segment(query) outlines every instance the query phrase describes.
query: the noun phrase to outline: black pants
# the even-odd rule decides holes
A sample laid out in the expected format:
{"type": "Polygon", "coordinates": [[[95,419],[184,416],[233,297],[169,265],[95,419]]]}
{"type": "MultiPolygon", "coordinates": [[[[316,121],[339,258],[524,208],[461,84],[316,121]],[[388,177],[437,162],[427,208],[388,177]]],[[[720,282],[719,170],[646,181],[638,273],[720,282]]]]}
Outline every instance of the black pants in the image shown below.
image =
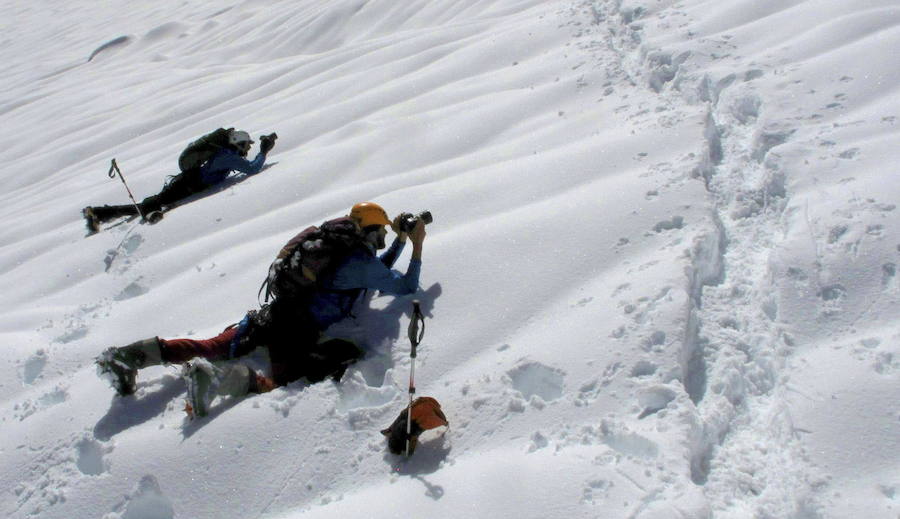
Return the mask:
{"type": "Polygon", "coordinates": [[[268,346],[273,378],[278,385],[284,385],[304,377],[310,382],[319,382],[329,377],[340,380],[349,365],[363,357],[363,351],[351,341],[340,339],[321,341],[322,335],[320,328],[302,304],[285,300],[280,300],[264,306],[254,320],[250,340],[257,345],[268,346]]]}
{"type": "MultiPolygon", "coordinates": [[[[206,186],[201,181],[199,171],[188,171],[175,176],[166,184],[159,194],[148,197],[139,203],[140,210],[145,216],[152,212],[161,210],[164,206],[168,206],[204,190],[206,186]]],[[[108,205],[91,207],[96,218],[101,222],[124,216],[139,216],[138,208],[131,204],[125,205],[108,205]]]]}

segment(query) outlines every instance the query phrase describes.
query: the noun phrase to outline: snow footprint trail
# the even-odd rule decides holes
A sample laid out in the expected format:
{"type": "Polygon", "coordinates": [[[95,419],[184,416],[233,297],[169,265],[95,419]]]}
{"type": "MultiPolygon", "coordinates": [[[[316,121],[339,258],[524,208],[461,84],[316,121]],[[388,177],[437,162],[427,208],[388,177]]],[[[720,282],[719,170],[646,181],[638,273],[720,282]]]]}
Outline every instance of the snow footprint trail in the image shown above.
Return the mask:
{"type": "Polygon", "coordinates": [[[786,409],[779,384],[784,368],[784,338],[777,324],[778,312],[770,260],[784,231],[782,216],[788,203],[784,174],[778,155],[771,151],[788,140],[793,132],[780,124],[761,121],[758,115],[765,105],[755,93],[753,78],[736,84],[736,72],[717,79],[705,74],[699,85],[700,99],[710,106],[705,133],[709,147],[696,173],[707,185],[721,229],[718,237],[697,258],[701,270],[706,257],[713,257],[720,265],[721,278],[697,291],[691,318],[695,325],[685,351],[687,389],[698,410],[702,426],[695,439],[696,450],[690,466],[693,482],[705,486],[705,494],[717,508],[735,500],[756,510],[780,516],[801,512],[812,481],[801,461],[805,459],[786,409]]]}
{"type": "MultiPolygon", "coordinates": [[[[766,116],[766,100],[758,85],[760,78],[785,73],[776,67],[737,57],[725,63],[718,62],[735,48],[728,37],[691,42],[691,52],[672,46],[657,48],[645,41],[644,29],[652,25],[666,29],[690,27],[692,20],[671,1],[662,7],[613,1],[589,3],[596,23],[607,22],[608,43],[619,57],[617,73],[637,87],[653,90],[667,106],[683,104],[707,106],[704,133],[706,145],[691,174],[706,185],[712,216],[709,232],[695,242],[687,281],[690,299],[681,357],[681,382],[694,407],[687,439],[691,481],[703,490],[710,508],[723,512],[740,510],[780,517],[792,516],[814,507],[808,500],[814,481],[784,402],[782,379],[789,340],[778,327],[778,308],[770,259],[785,232],[783,215],[789,201],[785,183],[786,173],[777,151],[796,131],[790,121],[766,116]]],[[[677,399],[668,388],[646,388],[640,396],[644,419],[677,399]]],[[[677,218],[659,223],[657,231],[681,228],[677,218]]]]}

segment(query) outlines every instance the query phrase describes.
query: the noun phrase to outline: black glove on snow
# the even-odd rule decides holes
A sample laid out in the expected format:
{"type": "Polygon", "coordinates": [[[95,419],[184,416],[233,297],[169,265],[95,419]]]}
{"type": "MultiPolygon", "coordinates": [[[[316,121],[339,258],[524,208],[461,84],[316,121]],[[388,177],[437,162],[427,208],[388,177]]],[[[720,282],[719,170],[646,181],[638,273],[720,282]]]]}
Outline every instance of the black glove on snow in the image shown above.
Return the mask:
{"type": "Polygon", "coordinates": [[[273,132],[272,134],[260,136],[260,149],[263,154],[267,153],[274,147],[275,141],[277,138],[277,134],[273,132]]]}

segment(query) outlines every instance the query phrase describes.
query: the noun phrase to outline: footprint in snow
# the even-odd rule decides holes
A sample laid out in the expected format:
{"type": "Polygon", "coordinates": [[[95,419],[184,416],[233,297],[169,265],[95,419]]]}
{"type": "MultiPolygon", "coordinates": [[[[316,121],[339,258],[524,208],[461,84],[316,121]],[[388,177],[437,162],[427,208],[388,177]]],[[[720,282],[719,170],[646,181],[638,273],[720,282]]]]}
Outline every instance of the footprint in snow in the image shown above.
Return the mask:
{"type": "Polygon", "coordinates": [[[606,387],[610,385],[619,372],[622,370],[623,366],[622,362],[613,362],[605,367],[602,377],[593,379],[583,384],[579,387],[577,395],[574,398],[574,405],[580,407],[589,405],[598,399],[606,387]]]}
{"type": "Polygon", "coordinates": [[[769,151],[773,148],[785,143],[793,134],[796,130],[792,129],[790,130],[777,130],[763,131],[755,138],[753,146],[752,156],[757,162],[762,163],[769,151]]]}
{"type": "Polygon", "coordinates": [[[54,342],[65,344],[79,340],[88,335],[89,329],[84,325],[79,323],[70,325],[63,334],[54,339],[54,342]]]}
{"type": "Polygon", "coordinates": [[[827,241],[829,244],[833,244],[837,242],[845,235],[849,228],[845,225],[838,225],[833,227],[832,227],[829,233],[827,241]]]}
{"type": "Polygon", "coordinates": [[[583,490],[583,493],[581,501],[582,503],[591,505],[600,504],[605,501],[610,489],[615,484],[611,481],[600,479],[594,479],[587,482],[583,490]]]}
{"type": "Polygon", "coordinates": [[[42,348],[26,360],[23,369],[22,377],[25,384],[28,385],[32,384],[42,373],[47,363],[47,354],[42,348]]]}
{"type": "Polygon", "coordinates": [[[819,292],[818,296],[825,301],[839,301],[845,298],[847,294],[847,291],[845,287],[839,284],[834,284],[823,287],[819,292]]]}
{"type": "Polygon", "coordinates": [[[684,218],[681,216],[673,216],[670,220],[666,220],[658,222],[654,225],[653,230],[658,233],[675,229],[682,229],[684,226],[684,218]]]}
{"type": "Polygon", "coordinates": [[[896,342],[896,338],[886,342],[877,337],[870,337],[861,340],[853,345],[851,352],[854,358],[861,362],[871,363],[872,367],[877,374],[884,375],[890,375],[899,370],[900,370],[900,350],[893,346],[896,342]]]}
{"type": "Polygon", "coordinates": [[[122,247],[126,253],[131,254],[135,252],[144,242],[144,238],[139,234],[134,234],[130,236],[123,242],[122,247]]]}
{"type": "MultiPolygon", "coordinates": [[[[77,467],[81,471],[79,449],[84,443],[94,441],[89,433],[78,433],[49,444],[41,444],[29,445],[30,459],[27,465],[21,468],[18,474],[18,484],[10,490],[15,497],[18,510],[22,512],[22,517],[42,517],[48,513],[50,508],[66,501],[67,487],[76,481],[72,479],[77,467]]],[[[91,466],[89,461],[85,457],[83,469],[96,470],[97,466],[91,466]]],[[[101,446],[98,451],[105,452],[101,446]]],[[[86,457],[92,455],[85,452],[86,457]]],[[[24,444],[18,448],[25,448],[24,444]]]]}
{"type": "Polygon", "coordinates": [[[880,224],[873,225],[869,225],[866,230],[866,234],[873,236],[879,237],[883,236],[884,232],[884,226],[880,224]]]}
{"type": "Polygon", "coordinates": [[[550,402],[558,399],[563,395],[563,390],[565,373],[558,369],[549,367],[537,362],[531,362],[517,367],[507,372],[507,376],[511,386],[523,396],[525,400],[532,401],[535,397],[543,402],[550,402]]]}
{"type": "Polygon", "coordinates": [[[786,275],[791,279],[798,282],[806,282],[809,278],[808,274],[802,268],[796,267],[789,267],[786,271],[786,275]]]}
{"type": "Polygon", "coordinates": [[[643,349],[646,351],[654,351],[652,350],[660,351],[666,342],[666,336],[665,331],[657,330],[644,340],[643,349]]]}
{"type": "Polygon", "coordinates": [[[14,409],[14,416],[22,421],[34,414],[48,408],[65,402],[69,396],[67,389],[61,386],[59,386],[35,399],[26,399],[24,402],[15,404],[14,409]]]}
{"type": "Polygon", "coordinates": [[[138,297],[149,292],[149,289],[143,286],[137,281],[135,281],[126,286],[121,292],[113,298],[117,301],[121,301],[138,297]]]}
{"type": "Polygon", "coordinates": [[[156,478],[151,475],[144,475],[135,488],[113,511],[122,519],[175,519],[175,513],[172,503],[163,493],[156,478]]]}
{"type": "Polygon", "coordinates": [[[837,157],[844,159],[852,159],[858,156],[860,152],[860,148],[851,148],[841,152],[837,157]]]}
{"type": "Polygon", "coordinates": [[[874,366],[874,370],[881,375],[888,375],[900,370],[900,355],[896,355],[892,352],[886,351],[881,351],[876,354],[874,366]]]}
{"type": "Polygon", "coordinates": [[[752,69],[745,72],[743,80],[745,81],[751,81],[759,78],[764,75],[764,71],[759,69],[752,69]]]}
{"type": "Polygon", "coordinates": [[[393,385],[385,385],[378,387],[373,387],[368,384],[362,374],[357,371],[352,371],[349,376],[345,376],[338,388],[340,397],[336,407],[338,411],[347,415],[348,421],[353,429],[358,430],[370,428],[385,420],[385,413],[395,407],[391,405],[399,393],[393,385]]]}
{"type": "Polygon", "coordinates": [[[77,452],[76,464],[77,468],[85,475],[94,476],[100,475],[108,471],[108,467],[104,457],[111,449],[105,447],[99,442],[91,438],[83,438],[76,446],[76,454],[77,452]]]}
{"type": "Polygon", "coordinates": [[[639,419],[643,419],[660,411],[666,408],[677,396],[673,389],[663,386],[657,386],[643,389],[638,396],[638,402],[642,410],[638,417],[639,419]]]}
{"type": "Polygon", "coordinates": [[[897,279],[896,278],[896,271],[897,269],[896,264],[891,262],[892,263],[886,263],[882,265],[882,283],[885,288],[891,288],[896,286],[897,279]]]}
{"type": "Polygon", "coordinates": [[[632,368],[630,375],[633,378],[642,378],[651,376],[656,373],[658,366],[651,362],[645,360],[641,360],[636,363],[632,368]]]}
{"type": "Polygon", "coordinates": [[[607,385],[596,378],[586,383],[579,388],[578,393],[574,401],[574,404],[579,407],[587,406],[596,400],[601,393],[602,387],[607,385]]]}
{"type": "Polygon", "coordinates": [[[749,95],[736,100],[731,107],[732,113],[739,123],[745,125],[755,122],[759,116],[761,104],[761,101],[759,97],[754,95],[749,95]]]}
{"type": "Polygon", "coordinates": [[[587,298],[583,298],[576,302],[573,306],[582,307],[586,306],[587,305],[592,302],[594,298],[592,297],[585,297],[587,298]]]}
{"type": "Polygon", "coordinates": [[[528,452],[531,453],[549,446],[549,439],[545,436],[539,431],[535,431],[532,435],[530,444],[528,448],[528,452]]]}
{"type": "Polygon", "coordinates": [[[604,419],[601,424],[599,432],[599,437],[600,441],[616,451],[626,456],[630,456],[642,458],[654,458],[658,456],[659,448],[657,444],[651,440],[639,434],[630,431],[624,424],[610,420],[604,419]]]}

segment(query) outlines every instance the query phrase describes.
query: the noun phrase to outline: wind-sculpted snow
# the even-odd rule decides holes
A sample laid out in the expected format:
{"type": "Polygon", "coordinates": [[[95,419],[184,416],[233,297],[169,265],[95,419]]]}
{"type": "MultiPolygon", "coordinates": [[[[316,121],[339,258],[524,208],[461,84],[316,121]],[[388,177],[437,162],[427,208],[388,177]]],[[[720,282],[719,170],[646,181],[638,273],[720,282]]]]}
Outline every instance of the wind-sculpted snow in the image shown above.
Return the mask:
{"type": "MultiPolygon", "coordinates": [[[[897,206],[900,10],[892,0],[688,1],[613,0],[289,1],[226,3],[192,0],[183,3],[3,2],[5,83],[0,88],[0,121],[7,134],[0,200],[0,337],[6,357],[0,364],[0,515],[13,518],[311,518],[322,517],[895,518],[900,508],[900,356],[897,206]],[[369,353],[338,382],[297,383],[254,397],[217,400],[206,419],[187,420],[178,366],[141,370],[135,396],[118,398],[96,374],[93,358],[106,348],[153,336],[209,338],[257,306],[258,289],[278,249],[300,229],[339,215],[363,199],[377,201],[391,212],[431,210],[419,294],[401,299],[370,292],[353,319],[328,333],[357,340],[369,353]],[[80,211],[86,205],[128,203],[122,183],[106,175],[114,156],[137,199],[159,191],[187,143],[218,126],[280,135],[265,171],[250,178],[237,177],[170,212],[156,226],[122,221],[87,239],[80,211]],[[406,332],[412,298],[420,299],[428,327],[416,361],[417,394],[438,398],[451,426],[428,432],[410,460],[389,454],[381,433],[406,405],[411,363],[406,332]]],[[[264,369],[267,357],[258,350],[249,362],[264,369]]]]}

